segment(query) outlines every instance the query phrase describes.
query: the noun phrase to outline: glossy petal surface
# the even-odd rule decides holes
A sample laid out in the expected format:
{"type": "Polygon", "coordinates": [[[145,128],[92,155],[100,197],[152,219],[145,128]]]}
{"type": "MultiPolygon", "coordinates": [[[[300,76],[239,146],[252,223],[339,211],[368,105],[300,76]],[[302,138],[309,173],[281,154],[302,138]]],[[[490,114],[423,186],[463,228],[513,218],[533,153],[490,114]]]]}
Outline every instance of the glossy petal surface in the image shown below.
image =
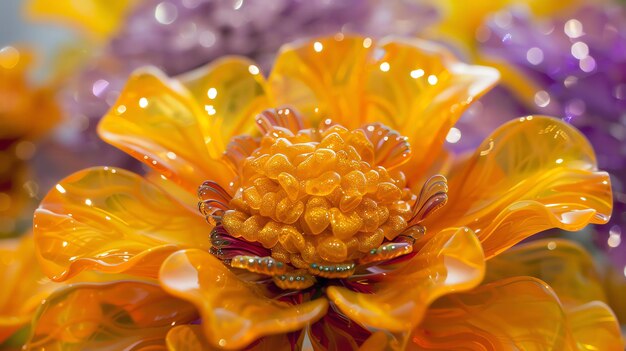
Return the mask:
{"type": "Polygon", "coordinates": [[[334,286],[328,288],[327,293],[330,299],[346,316],[367,328],[380,329],[396,332],[409,331],[419,323],[428,305],[440,296],[450,292],[470,289],[479,284],[483,277],[485,266],[483,253],[476,236],[472,231],[464,228],[456,229],[451,228],[439,233],[410,260],[403,266],[386,274],[383,280],[373,287],[373,294],[365,294],[334,286]]]}
{"type": "Polygon", "coordinates": [[[165,350],[165,336],[172,325],[188,323],[197,318],[197,313],[191,304],[168,295],[158,286],[146,283],[128,281],[103,284],[82,284],[71,286],[52,295],[40,309],[35,317],[30,341],[27,345],[27,350],[75,350],[98,349],[121,350],[165,350]]]}
{"type": "Polygon", "coordinates": [[[545,283],[530,277],[518,277],[488,284],[468,292],[448,296],[437,301],[428,311],[422,323],[413,333],[411,350],[511,350],[602,350],[617,351],[623,349],[619,328],[612,314],[601,304],[590,305],[577,312],[565,312],[555,294],[545,283]]]}
{"type": "Polygon", "coordinates": [[[257,114],[270,107],[266,91],[266,85],[265,80],[258,67],[251,61],[244,58],[235,57],[218,60],[208,65],[178,77],[181,82],[188,88],[198,105],[204,108],[206,114],[202,117],[207,119],[211,133],[211,142],[207,144],[213,158],[219,158],[226,148],[227,143],[235,136],[246,134],[252,134],[256,133],[255,118],[257,114]]]}
{"type": "Polygon", "coordinates": [[[564,305],[578,305],[597,300],[606,301],[601,280],[596,270],[591,256],[581,247],[573,242],[560,239],[545,239],[518,245],[502,253],[488,261],[485,282],[490,282],[514,276],[531,276],[542,280],[552,287],[564,305]]]}
{"type": "Polygon", "coordinates": [[[491,257],[529,236],[544,230],[555,227],[567,230],[579,230],[589,223],[605,223],[610,216],[612,205],[609,177],[606,173],[597,171],[593,150],[582,134],[569,125],[557,119],[531,116],[512,121],[502,126],[483,142],[474,155],[454,168],[448,177],[449,191],[449,200],[447,205],[426,220],[425,225],[431,233],[450,226],[467,226],[476,232],[482,243],[487,258],[491,257]]]}
{"type": "MultiPolygon", "coordinates": [[[[311,42],[285,46],[278,58],[269,79],[274,98],[278,104],[294,106],[315,124],[320,121],[330,119],[352,129],[360,126],[366,122],[382,122],[408,137],[414,150],[428,150],[441,144],[450,128],[463,111],[466,105],[489,88],[498,78],[498,72],[488,67],[470,66],[460,63],[446,50],[434,44],[417,40],[407,41],[389,40],[378,45],[369,38],[353,37],[339,39],[333,37],[311,42]]],[[[436,152],[417,152],[413,159],[413,167],[425,168],[435,160],[436,152]]]]}
{"type": "Polygon", "coordinates": [[[166,340],[167,349],[170,351],[175,351],[212,350],[219,350],[209,345],[203,334],[201,325],[181,325],[173,328],[167,333],[166,340]]]}
{"type": "Polygon", "coordinates": [[[415,39],[402,41],[397,39],[392,39],[381,42],[368,69],[368,77],[364,100],[367,122],[382,122],[390,126],[408,138],[414,153],[407,167],[416,173],[421,174],[437,159],[437,151],[443,143],[450,129],[469,105],[498,81],[499,73],[491,67],[471,66],[460,62],[446,49],[433,43],[415,39]]]}
{"type": "Polygon", "coordinates": [[[42,300],[52,291],[56,288],[58,284],[53,283],[46,278],[37,265],[32,236],[27,235],[20,239],[5,239],[0,241],[0,280],[2,284],[0,291],[0,345],[8,337],[19,328],[27,324],[36,308],[40,305],[42,300]]]}
{"type": "Polygon", "coordinates": [[[232,174],[224,164],[210,157],[207,145],[211,143],[211,132],[206,114],[194,100],[190,93],[179,82],[169,79],[155,68],[146,68],[137,71],[131,76],[119,99],[109,112],[101,121],[98,127],[99,135],[106,141],[128,153],[194,194],[203,181],[210,179],[226,184],[231,180],[232,174]]]}
{"type": "Polygon", "coordinates": [[[210,245],[208,234],[210,229],[198,213],[190,211],[153,184],[133,173],[119,169],[104,167],[80,171],[60,182],[43,200],[34,218],[36,244],[44,272],[54,280],[64,280],[85,269],[97,270],[110,273],[124,272],[143,276],[156,277],[161,262],[169,254],[181,248],[196,247],[207,249],[210,245]]]}
{"type": "Polygon", "coordinates": [[[296,305],[275,301],[264,296],[258,288],[239,279],[219,260],[207,252],[200,250],[184,250],[171,255],[163,264],[160,275],[161,284],[169,293],[192,302],[200,311],[204,333],[211,345],[231,349],[238,349],[244,347],[260,337],[298,330],[322,317],[328,308],[327,300],[322,298],[296,305]]]}

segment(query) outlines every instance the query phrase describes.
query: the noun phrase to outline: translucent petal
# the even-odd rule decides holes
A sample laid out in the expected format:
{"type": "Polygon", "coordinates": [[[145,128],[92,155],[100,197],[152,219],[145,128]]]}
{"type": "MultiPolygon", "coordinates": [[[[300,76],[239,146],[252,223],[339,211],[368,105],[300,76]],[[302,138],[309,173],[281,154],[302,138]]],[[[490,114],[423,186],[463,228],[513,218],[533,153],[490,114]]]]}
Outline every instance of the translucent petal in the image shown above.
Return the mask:
{"type": "Polygon", "coordinates": [[[623,350],[617,323],[607,310],[600,310],[601,303],[595,308],[583,308],[578,316],[565,311],[551,288],[541,281],[528,277],[518,277],[487,284],[468,292],[446,296],[435,303],[427,312],[421,325],[413,333],[409,350],[525,350],[529,351],[538,350],[623,350]],[[597,337],[593,336],[590,332],[597,332],[597,337]]]}
{"type": "Polygon", "coordinates": [[[27,14],[31,17],[37,19],[53,19],[65,23],[70,23],[84,28],[97,37],[106,38],[115,33],[123,22],[126,15],[132,7],[136,0],[125,1],[113,0],[83,0],[79,2],[68,0],[62,0],[54,3],[44,0],[29,0],[27,6],[27,14]]]}
{"type": "Polygon", "coordinates": [[[0,280],[2,284],[0,291],[0,344],[14,332],[29,322],[35,310],[41,303],[58,285],[47,279],[38,267],[32,236],[27,235],[19,239],[5,239],[0,241],[0,280]]]}
{"type": "Polygon", "coordinates": [[[170,351],[185,351],[204,350],[208,351],[213,350],[219,350],[209,345],[202,332],[202,327],[199,325],[181,325],[173,328],[167,333],[166,340],[167,349],[170,351]]]}
{"type": "Polygon", "coordinates": [[[386,274],[382,280],[373,287],[374,292],[370,294],[359,293],[342,287],[332,286],[326,291],[329,298],[346,316],[369,329],[381,329],[393,332],[411,331],[421,320],[424,312],[435,299],[450,292],[470,289],[479,284],[483,277],[485,266],[482,250],[476,236],[472,231],[464,228],[456,229],[451,228],[439,233],[419,251],[415,257],[410,260],[403,266],[386,274]]]}
{"type": "Polygon", "coordinates": [[[184,250],[171,255],[163,264],[160,274],[161,285],[171,294],[190,301],[199,309],[202,319],[202,324],[205,335],[211,345],[232,349],[242,348],[261,337],[298,330],[322,317],[328,308],[327,300],[322,298],[296,305],[291,305],[264,297],[259,288],[238,278],[219,260],[207,252],[200,250],[184,250]]]}
{"type": "Polygon", "coordinates": [[[567,305],[578,305],[596,300],[601,301],[606,301],[601,281],[590,255],[576,243],[560,239],[544,239],[518,245],[502,253],[488,261],[485,282],[489,282],[515,276],[530,276],[538,278],[550,285],[558,295],[561,302],[567,305]]]}
{"type": "MultiPolygon", "coordinates": [[[[424,222],[430,233],[436,233],[441,229],[453,226],[466,226],[475,231],[481,241],[487,258],[491,257],[529,236],[544,230],[555,227],[567,230],[579,230],[589,223],[605,223],[609,218],[612,207],[611,189],[608,174],[597,171],[595,158],[592,148],[583,135],[571,126],[554,118],[528,116],[505,124],[488,137],[472,156],[461,163],[448,175],[449,199],[447,205],[424,222]]],[[[427,233],[425,241],[430,237],[427,233]]]]}
{"type": "Polygon", "coordinates": [[[368,60],[373,48],[364,46],[364,38],[356,37],[349,37],[339,40],[333,37],[324,37],[314,42],[308,41],[284,45],[276,60],[268,81],[271,87],[274,100],[278,106],[284,105],[292,106],[310,120],[312,125],[316,125],[324,119],[329,118],[352,130],[358,127],[364,122],[364,113],[362,99],[364,86],[367,80],[365,73],[368,60]]]}
{"type": "Polygon", "coordinates": [[[496,70],[488,67],[466,65],[458,61],[448,50],[433,43],[416,39],[406,40],[392,39],[381,41],[368,66],[366,90],[363,97],[368,122],[376,121],[385,123],[407,137],[413,151],[413,155],[407,167],[415,168],[421,174],[436,160],[438,149],[442,146],[449,131],[470,103],[479,97],[498,81],[499,75],[496,70]]]}
{"type": "Polygon", "coordinates": [[[255,116],[266,109],[271,107],[267,96],[265,79],[261,73],[254,69],[255,65],[252,61],[242,57],[233,57],[218,60],[210,64],[178,77],[182,84],[188,88],[198,105],[202,107],[205,111],[202,117],[208,121],[212,138],[209,149],[214,158],[220,157],[226,146],[233,137],[244,134],[252,134],[256,133],[255,116]]]}
{"type": "Polygon", "coordinates": [[[191,304],[167,295],[158,285],[129,281],[103,284],[79,284],[71,286],[52,295],[38,311],[34,319],[32,334],[26,349],[31,350],[84,350],[89,349],[128,350],[165,349],[165,338],[169,329],[176,324],[185,324],[197,319],[197,312],[191,304]]]}
{"type": "Polygon", "coordinates": [[[445,49],[436,45],[417,40],[400,41],[395,39],[372,44],[371,38],[353,37],[329,37],[284,47],[269,78],[274,97],[279,104],[294,106],[315,124],[326,119],[330,119],[352,129],[359,127],[366,122],[382,122],[408,138],[413,150],[434,150],[427,152],[414,152],[411,167],[424,171],[436,160],[437,152],[433,149],[441,146],[449,130],[467,106],[498,80],[498,72],[491,68],[465,65],[457,60],[445,49]]]}
{"type": "Polygon", "coordinates": [[[206,114],[194,100],[190,93],[178,82],[167,78],[155,68],[144,68],[133,73],[116,103],[98,125],[98,134],[106,141],[128,153],[194,194],[201,182],[210,179],[226,185],[233,176],[232,171],[223,163],[211,157],[208,148],[216,131],[211,131],[206,114]]]}
{"type": "Polygon", "coordinates": [[[169,254],[181,248],[195,247],[208,249],[210,245],[209,236],[210,228],[199,213],[191,211],[166,194],[159,188],[136,174],[119,169],[98,167],[80,171],[63,180],[46,195],[34,217],[34,231],[37,250],[45,273],[54,280],[64,280],[86,269],[115,273],[123,272],[143,276],[156,277],[161,262],[169,254]]]}

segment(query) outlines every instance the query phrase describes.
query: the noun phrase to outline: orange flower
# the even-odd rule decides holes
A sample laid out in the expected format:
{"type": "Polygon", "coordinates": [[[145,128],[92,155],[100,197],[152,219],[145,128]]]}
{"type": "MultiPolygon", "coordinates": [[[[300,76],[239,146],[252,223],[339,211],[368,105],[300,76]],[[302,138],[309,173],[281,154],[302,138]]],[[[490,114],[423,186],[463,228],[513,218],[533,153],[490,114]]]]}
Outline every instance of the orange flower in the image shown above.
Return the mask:
{"type": "Polygon", "coordinates": [[[26,184],[28,171],[26,161],[32,157],[36,148],[33,142],[51,128],[60,119],[60,112],[54,100],[53,90],[47,87],[40,87],[34,88],[27,82],[27,74],[32,58],[28,52],[9,46],[0,49],[0,238],[16,230],[16,219],[28,201],[29,195],[26,184]]]}
{"type": "Polygon", "coordinates": [[[36,319],[30,346],[78,345],[86,349],[108,340],[119,348],[130,345],[161,343],[173,350],[220,348],[287,349],[310,342],[315,349],[374,349],[384,343],[394,349],[477,349],[516,345],[520,349],[583,349],[572,328],[590,326],[606,332],[606,338],[596,341],[585,328],[584,345],[621,345],[612,313],[602,304],[567,312],[550,287],[535,278],[500,277],[481,287],[487,261],[530,235],[554,227],[577,231],[589,223],[606,223],[612,207],[608,174],[597,171],[593,151],[580,132],[556,119],[528,116],[498,128],[472,156],[455,158],[441,148],[446,135],[465,107],[497,81],[498,73],[491,68],[464,65],[440,47],[421,41],[381,41],[342,35],[284,47],[268,79],[263,78],[257,66],[243,58],[226,58],[172,80],[151,68],[136,72],[98,129],[102,138],[144,162],[154,170],[146,177],[111,167],[86,169],[67,178],[50,191],[35,214],[35,236],[43,270],[52,280],[63,281],[87,269],[159,280],[162,290],[147,283],[112,283],[98,287],[77,287],[44,306],[36,319]],[[97,317],[81,335],[65,335],[61,315],[76,308],[92,309],[97,317]],[[198,320],[182,301],[189,301],[198,312],[198,320]],[[512,303],[520,318],[509,318],[512,303]],[[485,324],[483,319],[498,320],[498,325],[485,324]]]}

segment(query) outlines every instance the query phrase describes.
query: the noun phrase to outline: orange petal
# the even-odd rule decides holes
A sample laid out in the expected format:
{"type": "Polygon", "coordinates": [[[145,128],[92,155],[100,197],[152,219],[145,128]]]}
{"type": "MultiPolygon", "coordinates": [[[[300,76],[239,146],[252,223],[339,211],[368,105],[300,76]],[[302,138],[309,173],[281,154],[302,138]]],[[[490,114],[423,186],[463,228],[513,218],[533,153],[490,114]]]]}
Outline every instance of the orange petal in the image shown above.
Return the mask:
{"type": "Polygon", "coordinates": [[[566,311],[571,332],[578,346],[577,350],[585,351],[592,350],[611,350],[620,351],[624,350],[625,346],[619,325],[614,314],[608,306],[602,302],[598,301],[593,301],[580,306],[568,308],[566,311]]]}
{"type": "Polygon", "coordinates": [[[180,76],[178,78],[189,90],[196,102],[206,110],[204,116],[208,121],[212,139],[209,145],[211,155],[215,158],[220,157],[231,138],[244,134],[252,134],[256,133],[255,116],[271,106],[267,96],[265,79],[253,62],[243,57],[233,57],[218,60],[210,64],[180,76]]]}
{"type": "Polygon", "coordinates": [[[208,146],[212,141],[212,134],[206,114],[193,99],[192,95],[179,83],[166,77],[155,68],[143,68],[132,74],[118,101],[101,121],[98,127],[99,135],[106,141],[128,153],[194,194],[203,181],[210,179],[227,185],[233,176],[232,172],[221,162],[212,158],[209,153],[208,146]]]}
{"type": "Polygon", "coordinates": [[[104,284],[79,284],[71,286],[52,295],[39,310],[33,321],[33,329],[26,350],[108,349],[112,350],[165,349],[165,335],[173,325],[191,322],[197,318],[197,311],[188,303],[170,296],[154,284],[126,281],[104,284]]]}
{"type": "Polygon", "coordinates": [[[199,325],[181,325],[173,328],[167,333],[166,340],[167,349],[170,351],[187,351],[204,350],[208,351],[213,350],[217,350],[217,348],[211,347],[206,340],[202,332],[202,327],[199,325]]]}
{"type": "Polygon", "coordinates": [[[602,285],[591,256],[581,247],[573,242],[560,239],[545,239],[518,245],[504,252],[488,261],[485,283],[515,276],[530,276],[540,279],[548,284],[554,289],[562,303],[566,305],[578,305],[596,300],[606,301],[602,285]]]}
{"type": "Polygon", "coordinates": [[[368,65],[366,90],[363,102],[366,106],[366,116],[368,122],[376,121],[385,123],[407,137],[413,151],[413,155],[407,167],[420,174],[437,160],[437,150],[441,148],[449,131],[470,103],[482,95],[498,81],[499,73],[494,68],[467,65],[459,61],[445,47],[416,39],[399,40],[394,38],[381,41],[374,58],[368,65]]]}
{"type": "Polygon", "coordinates": [[[593,308],[585,307],[578,316],[564,311],[558,299],[550,287],[541,281],[528,277],[517,277],[484,285],[469,292],[451,295],[438,300],[427,312],[422,323],[413,333],[410,350],[510,350],[593,350],[622,350],[621,338],[616,320],[604,311],[599,310],[599,305],[593,308]],[[597,337],[593,336],[590,331],[598,332],[597,337]],[[583,340],[587,345],[580,344],[583,340]]]}
{"type": "Polygon", "coordinates": [[[0,241],[0,280],[2,284],[0,291],[0,344],[20,328],[24,326],[30,321],[35,310],[41,303],[58,285],[47,279],[38,267],[32,236],[28,234],[20,239],[5,239],[0,241]]]}
{"type": "Polygon", "coordinates": [[[277,106],[285,105],[292,106],[309,120],[311,125],[317,125],[321,120],[329,118],[351,129],[357,129],[364,121],[363,106],[362,99],[364,86],[367,80],[365,73],[366,63],[373,49],[371,39],[369,46],[364,44],[364,38],[358,37],[347,37],[342,39],[331,37],[326,37],[317,40],[285,45],[276,60],[268,81],[272,90],[272,94],[277,106]]]}
{"type": "Polygon", "coordinates": [[[184,250],[171,255],[163,264],[160,274],[161,283],[165,290],[174,295],[192,302],[200,311],[204,333],[209,343],[215,347],[234,349],[242,348],[261,337],[298,330],[322,317],[326,312],[328,305],[327,300],[323,298],[297,305],[293,305],[266,298],[258,288],[239,279],[220,261],[207,252],[200,250],[184,250]]]}
{"type": "Polygon", "coordinates": [[[434,44],[416,40],[401,41],[394,39],[376,43],[369,38],[334,36],[284,47],[268,80],[277,103],[294,106],[315,124],[324,119],[330,119],[352,129],[358,128],[366,122],[382,122],[408,137],[413,150],[434,150],[427,152],[414,152],[411,169],[425,170],[436,160],[437,152],[433,149],[441,146],[449,130],[467,106],[497,81],[499,75],[496,70],[485,67],[464,65],[445,49],[434,44]]]}
{"type": "Polygon", "coordinates": [[[507,123],[495,131],[477,150],[473,156],[463,162],[448,176],[449,198],[448,204],[424,222],[430,233],[437,233],[440,229],[452,226],[467,226],[476,232],[481,241],[487,258],[494,256],[527,237],[544,230],[555,227],[567,230],[579,230],[589,223],[605,223],[609,218],[612,207],[611,189],[608,174],[597,171],[595,158],[592,148],[583,135],[571,126],[554,118],[529,116],[507,123]]]}
{"type": "Polygon", "coordinates": [[[394,332],[411,331],[421,320],[424,312],[435,299],[450,292],[470,289],[479,284],[483,277],[485,266],[482,250],[476,236],[469,230],[464,228],[456,229],[451,228],[439,233],[418,252],[416,256],[401,267],[386,274],[381,282],[374,287],[374,294],[365,294],[352,291],[342,287],[330,286],[326,292],[330,299],[346,316],[371,330],[380,329],[394,332]]]}
{"type": "Polygon", "coordinates": [[[181,248],[196,247],[208,249],[210,245],[209,236],[210,228],[198,211],[192,212],[151,183],[136,174],[119,169],[97,167],[78,172],[60,182],[43,200],[34,217],[35,240],[43,270],[50,278],[58,281],[66,279],[85,269],[97,270],[112,273],[125,273],[156,278],[161,261],[171,253],[181,248]]]}

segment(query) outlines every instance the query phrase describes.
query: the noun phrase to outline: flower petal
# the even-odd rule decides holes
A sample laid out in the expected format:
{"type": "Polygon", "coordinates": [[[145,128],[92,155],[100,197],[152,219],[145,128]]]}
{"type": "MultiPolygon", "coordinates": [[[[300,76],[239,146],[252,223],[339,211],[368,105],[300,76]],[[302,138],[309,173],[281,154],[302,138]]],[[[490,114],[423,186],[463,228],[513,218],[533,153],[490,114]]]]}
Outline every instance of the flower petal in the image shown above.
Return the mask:
{"type": "Polygon", "coordinates": [[[258,287],[240,280],[220,261],[207,252],[200,250],[185,250],[174,253],[163,263],[160,274],[161,283],[165,290],[174,295],[192,302],[200,311],[205,335],[211,345],[231,349],[242,348],[261,337],[298,330],[322,317],[326,312],[328,304],[326,299],[321,298],[297,305],[291,305],[264,297],[258,287]]]}
{"type": "Polygon", "coordinates": [[[227,184],[233,176],[232,172],[220,161],[212,158],[208,148],[216,131],[211,131],[207,118],[188,91],[175,80],[170,80],[155,68],[144,68],[133,73],[116,103],[98,125],[98,132],[102,139],[126,152],[159,172],[191,192],[195,193],[199,185],[208,179],[227,184]]]}
{"type": "Polygon", "coordinates": [[[342,39],[334,37],[325,37],[313,42],[307,40],[300,43],[284,45],[276,60],[272,71],[268,79],[277,106],[292,106],[312,122],[311,125],[315,125],[324,119],[329,118],[351,129],[355,129],[364,123],[363,106],[362,102],[363,88],[366,82],[365,72],[367,59],[371,54],[373,47],[364,44],[364,38],[358,37],[347,37],[342,39]]]}
{"type": "Polygon", "coordinates": [[[21,327],[27,324],[32,318],[32,314],[41,303],[58,285],[48,280],[38,267],[32,236],[27,235],[19,239],[5,239],[0,241],[0,281],[2,281],[2,289],[0,289],[0,344],[21,327]]]}
{"type": "Polygon", "coordinates": [[[571,324],[583,326],[579,321],[583,316],[573,316],[565,312],[551,288],[541,281],[528,277],[517,277],[484,285],[469,292],[451,295],[437,301],[428,311],[421,325],[413,332],[411,350],[448,350],[452,349],[475,350],[502,350],[506,349],[527,350],[622,350],[618,326],[615,318],[595,309],[586,309],[585,317],[590,326],[594,323],[599,323],[592,327],[598,331],[597,337],[592,336],[586,329],[581,336],[573,332],[582,332],[571,324]],[[607,348],[593,347],[607,344],[607,348]],[[579,344],[582,339],[587,345],[579,344]],[[600,340],[601,336],[609,339],[600,340]]]}
{"type": "MultiPolygon", "coordinates": [[[[198,325],[183,325],[172,328],[168,333],[166,339],[166,344],[169,351],[193,351],[202,350],[206,351],[219,350],[222,348],[217,348],[210,345],[204,336],[202,326],[198,325]]],[[[246,349],[246,351],[289,351],[293,350],[286,334],[271,336],[262,338],[246,349]]]]}
{"type": "MultiPolygon", "coordinates": [[[[460,116],[468,104],[481,95],[498,80],[499,73],[493,68],[466,65],[456,60],[450,52],[442,47],[415,39],[402,41],[395,39],[375,43],[370,38],[334,36],[284,47],[268,80],[278,104],[293,106],[315,123],[328,118],[352,129],[357,128],[368,122],[382,122],[408,137],[413,150],[432,150],[441,146],[449,130],[460,116]]],[[[423,172],[436,160],[437,152],[414,152],[411,169],[418,168],[423,172]]]]}
{"type": "Polygon", "coordinates": [[[419,251],[415,257],[410,260],[403,266],[386,274],[383,281],[374,286],[374,294],[358,293],[342,287],[330,286],[327,291],[329,298],[346,316],[369,329],[381,329],[393,332],[410,331],[419,323],[428,305],[440,296],[450,292],[470,289],[479,284],[483,277],[485,266],[482,250],[475,234],[466,228],[455,229],[451,228],[439,233],[419,251]]]}
{"type": "Polygon", "coordinates": [[[229,141],[234,137],[239,135],[256,133],[255,116],[264,110],[271,107],[266,91],[266,84],[265,79],[253,62],[243,57],[232,57],[219,60],[178,77],[182,84],[188,88],[196,102],[205,109],[205,117],[208,121],[210,130],[215,131],[212,135],[212,140],[209,146],[211,153],[215,158],[220,157],[229,141]]]}
{"type": "Polygon", "coordinates": [[[581,247],[573,242],[560,239],[545,239],[518,245],[502,253],[488,261],[485,283],[515,276],[530,276],[540,279],[550,285],[558,295],[561,302],[566,305],[578,305],[596,300],[601,301],[606,301],[601,281],[596,271],[591,256],[581,247]]]}
{"type": "Polygon", "coordinates": [[[601,301],[594,301],[576,307],[568,308],[566,312],[572,334],[575,339],[578,346],[578,350],[584,351],[591,350],[614,350],[619,351],[624,350],[625,346],[617,319],[609,307],[601,301]]]}
{"type": "Polygon", "coordinates": [[[404,39],[393,38],[379,42],[379,55],[375,55],[375,60],[369,64],[368,78],[365,95],[367,122],[379,121],[390,126],[408,139],[414,152],[409,165],[415,172],[422,173],[437,159],[437,150],[441,148],[450,129],[456,122],[469,104],[482,95],[496,83],[499,77],[498,71],[489,67],[467,65],[459,61],[445,47],[416,39],[404,39]]]}
{"type": "Polygon", "coordinates": [[[169,254],[181,248],[198,247],[206,249],[210,247],[209,234],[210,228],[199,213],[192,212],[151,183],[136,174],[119,169],[97,167],[78,172],[60,182],[43,200],[34,217],[34,230],[37,249],[44,272],[53,280],[64,280],[86,269],[103,271],[109,273],[125,273],[156,278],[161,261],[169,254]]]}
{"type": "Polygon", "coordinates": [[[79,284],[70,286],[52,295],[39,310],[34,319],[32,333],[26,349],[42,350],[47,349],[55,350],[76,349],[107,349],[114,350],[164,347],[166,334],[173,325],[191,322],[197,318],[197,312],[193,306],[184,301],[172,297],[164,292],[159,286],[147,283],[127,281],[102,284],[79,284]]]}
{"type": "MultiPolygon", "coordinates": [[[[595,156],[590,145],[583,135],[570,125],[554,118],[529,116],[507,123],[495,131],[477,150],[474,155],[461,164],[448,176],[449,198],[447,205],[426,220],[424,224],[432,234],[441,229],[453,226],[467,226],[476,232],[481,241],[487,258],[494,256],[527,237],[544,230],[555,227],[568,230],[579,230],[589,223],[605,223],[610,216],[612,205],[609,177],[606,173],[597,171],[595,156]]],[[[430,237],[427,233],[424,242],[430,237]]]]}

